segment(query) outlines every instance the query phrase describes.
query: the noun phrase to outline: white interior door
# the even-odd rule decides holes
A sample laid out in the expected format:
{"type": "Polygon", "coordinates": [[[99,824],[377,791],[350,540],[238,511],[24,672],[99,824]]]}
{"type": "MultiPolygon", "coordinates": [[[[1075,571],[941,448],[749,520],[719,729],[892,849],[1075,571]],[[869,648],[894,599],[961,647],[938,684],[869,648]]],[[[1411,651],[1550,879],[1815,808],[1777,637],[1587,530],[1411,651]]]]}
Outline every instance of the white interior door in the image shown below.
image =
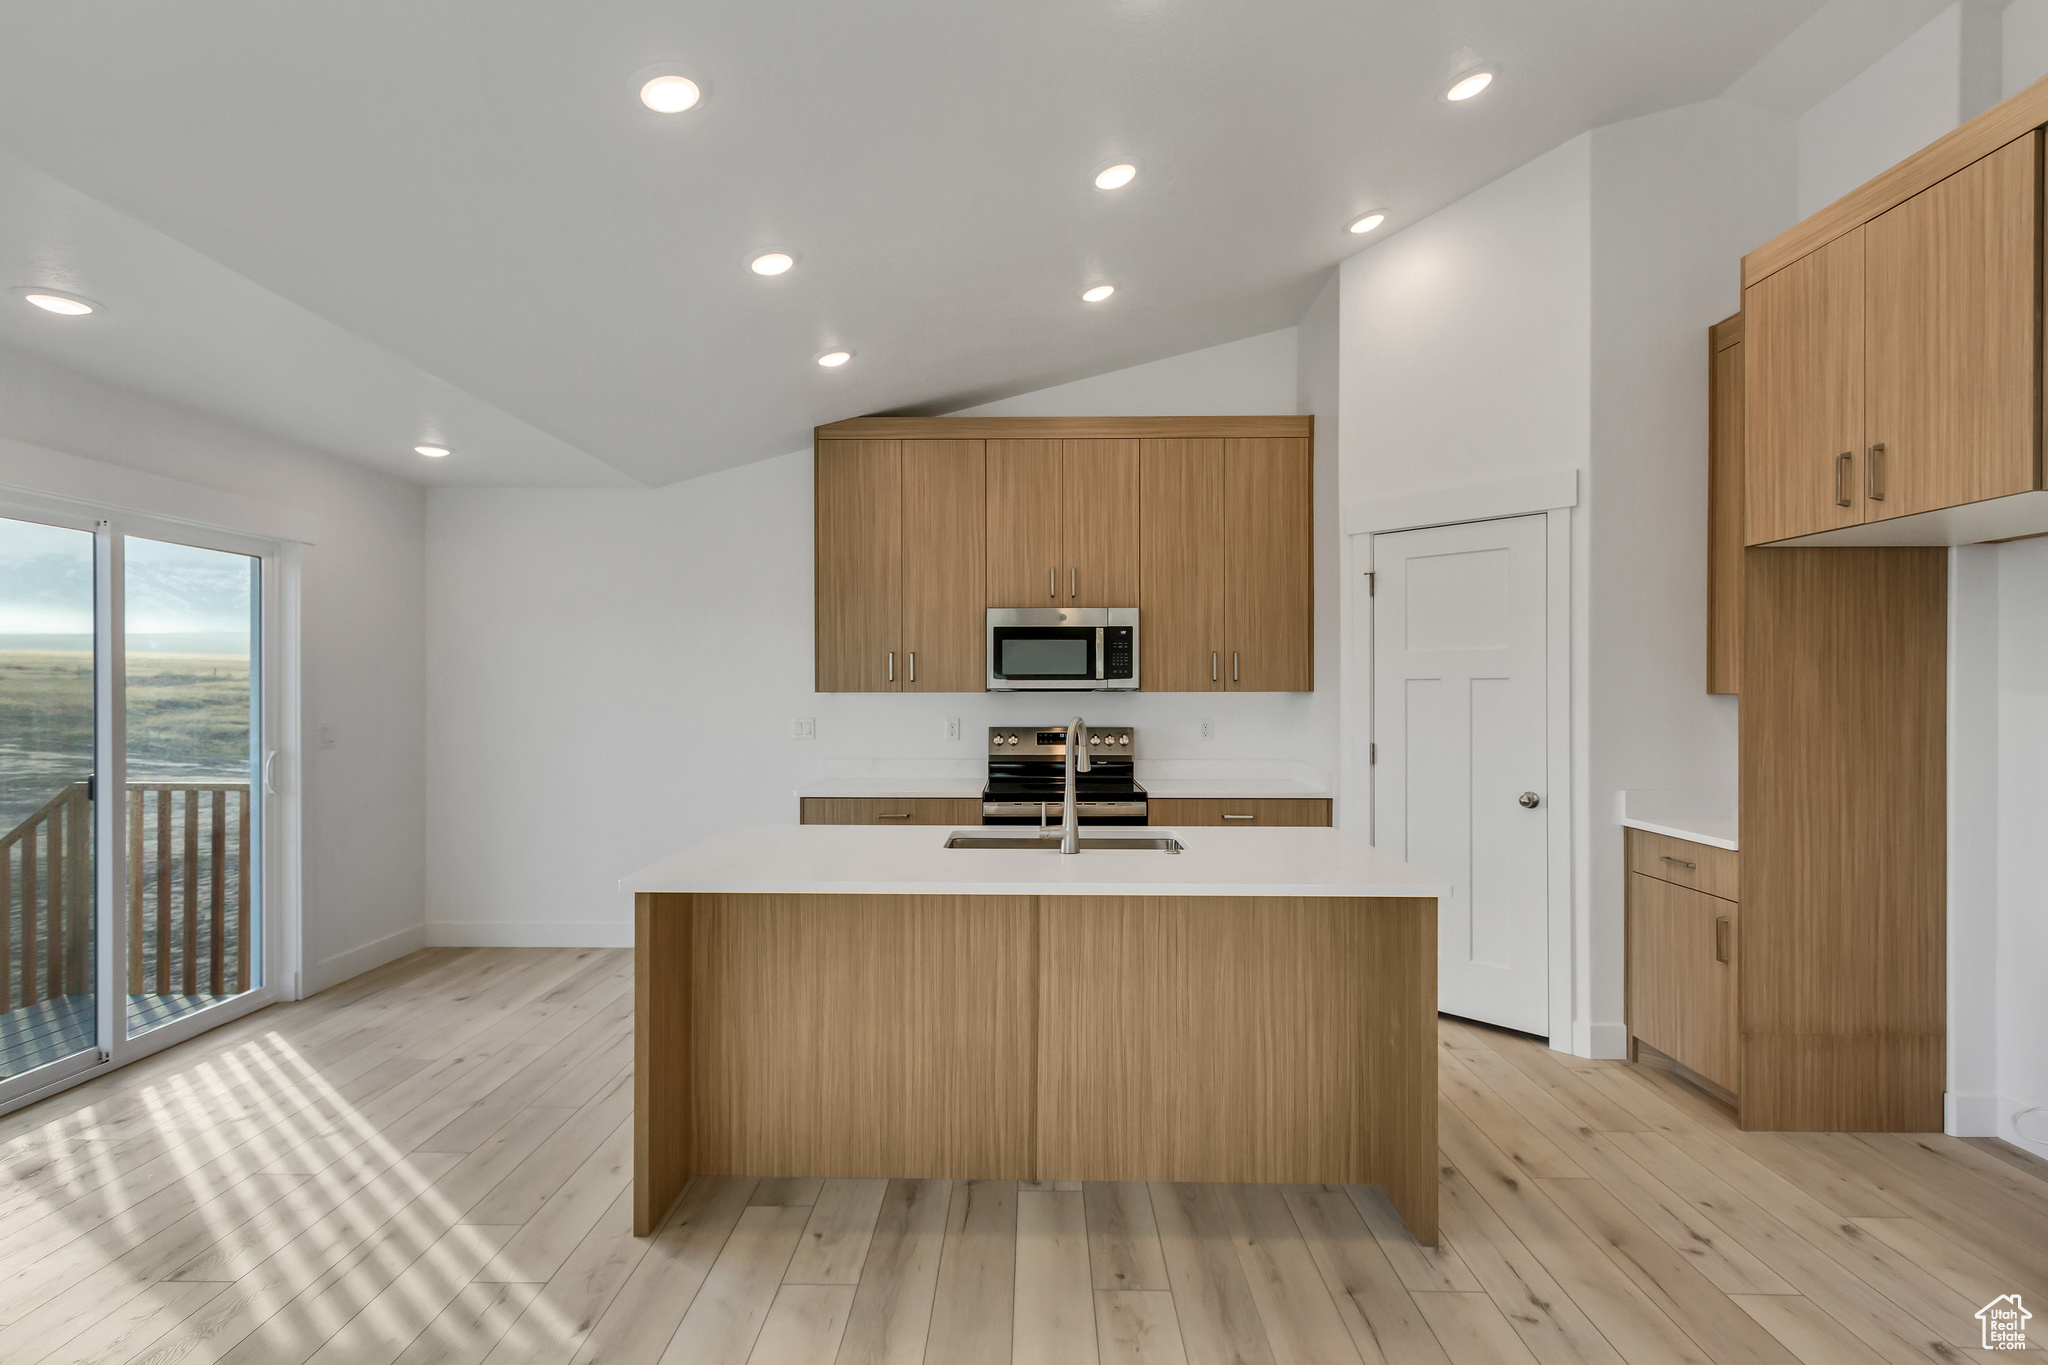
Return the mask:
{"type": "Polygon", "coordinates": [[[1374,536],[1374,647],[1375,843],[1452,885],[1439,910],[1440,1010],[1534,1034],[1548,1035],[1548,827],[1546,713],[1546,518],[1534,515],[1374,536]]]}

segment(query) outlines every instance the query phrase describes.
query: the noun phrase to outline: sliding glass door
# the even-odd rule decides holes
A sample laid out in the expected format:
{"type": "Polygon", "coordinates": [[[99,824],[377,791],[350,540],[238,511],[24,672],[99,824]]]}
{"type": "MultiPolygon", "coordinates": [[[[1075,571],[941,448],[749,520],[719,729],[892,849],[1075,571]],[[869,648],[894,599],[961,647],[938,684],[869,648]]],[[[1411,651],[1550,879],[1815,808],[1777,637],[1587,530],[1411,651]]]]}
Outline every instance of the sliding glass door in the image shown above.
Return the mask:
{"type": "Polygon", "coordinates": [[[95,535],[88,530],[0,518],[0,900],[7,922],[0,940],[0,1086],[27,1073],[84,1058],[96,1062],[98,1041],[93,807],[95,760],[95,535]]]}
{"type": "Polygon", "coordinates": [[[261,827],[251,797],[259,792],[261,560],[252,556],[128,536],[124,548],[127,877],[127,1031],[133,1037],[262,985],[255,845],[261,827]]]}
{"type": "Polygon", "coordinates": [[[201,536],[145,520],[0,508],[0,912],[0,1110],[95,1067],[117,1064],[252,1009],[268,999],[264,900],[266,583],[275,578],[278,553],[228,536],[201,536]]]}

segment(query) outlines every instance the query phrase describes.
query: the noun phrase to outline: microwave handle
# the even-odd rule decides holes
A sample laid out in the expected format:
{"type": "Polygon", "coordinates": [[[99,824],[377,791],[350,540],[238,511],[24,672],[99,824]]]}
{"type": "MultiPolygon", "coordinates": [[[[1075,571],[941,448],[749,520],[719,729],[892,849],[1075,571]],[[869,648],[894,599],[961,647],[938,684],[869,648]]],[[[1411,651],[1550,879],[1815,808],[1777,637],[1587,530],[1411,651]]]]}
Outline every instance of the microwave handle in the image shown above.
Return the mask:
{"type": "Polygon", "coordinates": [[[1105,631],[1103,627],[1098,626],[1095,630],[1095,678],[1102,681],[1105,677],[1105,658],[1104,651],[1105,631]]]}

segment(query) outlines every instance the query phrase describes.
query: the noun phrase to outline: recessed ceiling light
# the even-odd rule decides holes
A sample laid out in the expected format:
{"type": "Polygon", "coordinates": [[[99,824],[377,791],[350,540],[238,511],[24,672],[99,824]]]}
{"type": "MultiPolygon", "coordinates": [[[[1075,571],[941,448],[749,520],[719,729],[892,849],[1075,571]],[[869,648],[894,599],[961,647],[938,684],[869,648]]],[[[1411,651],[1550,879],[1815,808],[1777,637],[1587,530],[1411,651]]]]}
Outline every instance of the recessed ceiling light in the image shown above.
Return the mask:
{"type": "Polygon", "coordinates": [[[1460,102],[1476,96],[1488,87],[1494,78],[1495,72],[1490,69],[1478,69],[1460,77],[1446,90],[1444,98],[1451,102],[1460,102]]]}
{"type": "Polygon", "coordinates": [[[98,307],[94,303],[81,297],[44,289],[31,288],[17,291],[25,301],[45,311],[62,316],[84,316],[95,312],[98,307]]]}
{"type": "Polygon", "coordinates": [[[1373,210],[1349,223],[1348,231],[1353,234],[1363,234],[1371,232],[1383,224],[1387,216],[1385,210],[1373,210]]]}
{"type": "Polygon", "coordinates": [[[823,354],[817,357],[817,365],[828,368],[835,368],[845,365],[852,357],[852,352],[845,350],[835,350],[823,354]]]}
{"type": "Polygon", "coordinates": [[[414,447],[416,453],[424,457],[433,458],[444,458],[452,454],[451,449],[443,446],[427,444],[421,444],[414,447]]]}
{"type": "Polygon", "coordinates": [[[1111,190],[1122,188],[1132,182],[1138,173],[1135,165],[1128,163],[1117,163],[1100,170],[1094,178],[1094,184],[1098,189],[1111,190]]]}
{"type": "Polygon", "coordinates": [[[698,105],[703,95],[700,86],[688,77],[674,74],[662,74],[647,80],[640,87],[640,99],[646,107],[658,113],[671,114],[688,111],[698,105]]]}
{"type": "Polygon", "coordinates": [[[1084,291],[1081,296],[1083,300],[1092,303],[1104,301],[1116,291],[1113,285],[1101,284],[1090,288],[1084,291]]]}
{"type": "Polygon", "coordinates": [[[785,273],[793,267],[795,260],[792,255],[781,252],[770,252],[754,257],[749,264],[751,270],[758,275],[767,276],[775,276],[785,273]]]}

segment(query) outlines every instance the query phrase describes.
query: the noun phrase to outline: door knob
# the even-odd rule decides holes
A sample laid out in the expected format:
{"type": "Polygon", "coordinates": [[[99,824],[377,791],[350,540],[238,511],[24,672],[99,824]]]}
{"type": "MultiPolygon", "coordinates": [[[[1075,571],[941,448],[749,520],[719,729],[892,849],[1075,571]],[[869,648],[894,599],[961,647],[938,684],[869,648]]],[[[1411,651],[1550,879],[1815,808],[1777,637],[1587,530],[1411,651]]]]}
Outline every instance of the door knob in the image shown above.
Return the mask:
{"type": "Polygon", "coordinates": [[[1525,791],[1518,799],[1520,806],[1532,809],[1540,805],[1540,798],[1538,794],[1532,791],[1525,791]]]}

